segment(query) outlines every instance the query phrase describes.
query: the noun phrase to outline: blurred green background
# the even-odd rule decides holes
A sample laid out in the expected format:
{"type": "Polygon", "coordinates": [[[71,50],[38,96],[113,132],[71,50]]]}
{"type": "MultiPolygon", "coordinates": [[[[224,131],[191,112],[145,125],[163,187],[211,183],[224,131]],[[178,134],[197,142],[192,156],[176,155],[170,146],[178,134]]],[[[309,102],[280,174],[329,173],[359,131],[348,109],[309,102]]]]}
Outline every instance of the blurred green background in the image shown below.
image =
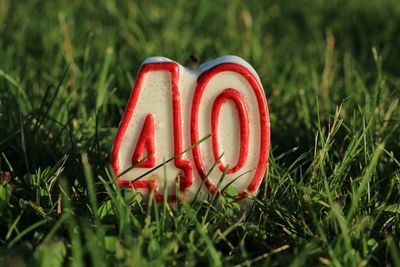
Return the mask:
{"type": "Polygon", "coordinates": [[[223,265],[242,264],[363,266],[368,265],[400,265],[399,243],[400,229],[399,207],[400,195],[400,124],[399,120],[400,72],[400,2],[396,0],[346,1],[224,1],[36,1],[0,0],[0,237],[0,259],[7,263],[46,265],[46,250],[58,253],[54,264],[100,264],[223,265]],[[252,215],[235,224],[237,217],[236,207],[227,204],[227,211],[212,210],[210,223],[204,226],[210,206],[201,207],[193,217],[189,205],[177,211],[159,234],[158,217],[141,205],[139,200],[115,200],[112,192],[105,192],[109,182],[99,182],[98,177],[113,177],[109,170],[109,151],[138,69],[147,56],[165,56],[182,64],[193,66],[190,56],[195,55],[201,63],[228,54],[238,55],[255,67],[263,83],[270,111],[272,132],[270,166],[252,215]],[[130,214],[123,218],[122,213],[105,211],[105,206],[118,211],[125,206],[130,214]],[[236,229],[215,239],[214,233],[225,230],[228,224],[236,229]],[[103,251],[97,260],[92,249],[103,251]],[[91,240],[92,235],[99,235],[99,240],[91,240]],[[61,202],[66,212],[60,212],[61,202]],[[62,214],[74,214],[72,218],[62,214]]]}
{"type": "MultiPolygon", "coordinates": [[[[348,97],[353,108],[366,102],[362,94],[346,84],[346,68],[354,70],[362,76],[364,85],[372,84],[376,76],[376,66],[372,51],[373,46],[382,58],[382,70],[388,76],[384,81],[398,88],[400,67],[400,6],[397,1],[176,1],[138,1],[21,1],[17,2],[2,0],[0,6],[0,69],[15,79],[21,88],[6,98],[1,98],[2,110],[1,125],[6,125],[1,132],[1,138],[6,138],[19,127],[18,111],[15,107],[15,101],[19,102],[19,109],[28,113],[39,105],[47,88],[57,86],[65,69],[70,68],[61,97],[55,100],[56,119],[67,121],[73,117],[80,126],[94,108],[101,106],[100,120],[103,126],[112,127],[117,126],[139,66],[149,56],[163,55],[184,64],[190,64],[189,56],[193,54],[203,62],[228,54],[235,54],[250,62],[258,72],[264,84],[272,115],[274,143],[287,148],[298,145],[307,140],[307,146],[314,144],[314,139],[309,131],[314,110],[304,111],[304,104],[315,108],[316,96],[324,95],[321,105],[332,111],[348,97]],[[320,87],[327,56],[331,70],[328,74],[328,92],[322,92],[320,87]],[[330,54],[326,55],[326,41],[329,36],[334,44],[330,54]],[[293,129],[297,130],[298,136],[293,135],[293,129]]],[[[47,155],[37,161],[32,154],[31,162],[33,166],[41,164],[50,159],[47,155]]],[[[1,84],[4,92],[11,84],[2,78],[1,84]]],[[[66,144],[61,149],[60,153],[65,153],[66,144]]],[[[105,151],[110,144],[107,139],[105,151]]]]}

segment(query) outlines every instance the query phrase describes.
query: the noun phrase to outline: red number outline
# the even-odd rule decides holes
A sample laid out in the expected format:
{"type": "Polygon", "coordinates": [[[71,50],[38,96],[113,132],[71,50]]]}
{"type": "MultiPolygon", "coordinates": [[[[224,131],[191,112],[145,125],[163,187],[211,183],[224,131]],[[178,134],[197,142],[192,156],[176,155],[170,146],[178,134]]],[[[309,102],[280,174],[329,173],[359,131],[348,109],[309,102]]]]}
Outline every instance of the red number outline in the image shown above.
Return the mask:
{"type": "MultiPolygon", "coordinates": [[[[200,101],[208,83],[214,76],[222,72],[229,71],[237,73],[243,76],[250,85],[256,97],[259,110],[260,122],[260,151],[258,164],[254,176],[246,190],[238,194],[237,200],[240,200],[248,194],[253,192],[258,188],[261,183],[267,166],[270,137],[269,117],[265,94],[260,83],[254,75],[245,67],[236,63],[222,63],[209,69],[200,76],[194,93],[191,112],[190,126],[191,134],[191,144],[194,145],[199,141],[198,130],[198,116],[200,101]]],[[[206,186],[212,194],[217,192],[216,186],[207,178],[204,164],[201,158],[199,146],[195,146],[192,150],[194,160],[196,168],[201,178],[206,186]]],[[[219,123],[212,121],[212,125],[219,123]]]]}
{"type": "MultiPolygon", "coordinates": [[[[178,84],[179,78],[179,65],[174,62],[158,62],[156,63],[147,63],[142,66],[138,74],[137,80],[130,96],[119,127],[113,146],[111,157],[112,168],[113,168],[116,176],[118,176],[120,172],[119,167],[119,151],[121,143],[125,135],[136,106],[144,80],[145,75],[149,72],[154,71],[169,71],[171,76],[172,98],[173,121],[174,135],[174,153],[175,157],[174,162],[176,167],[183,170],[183,174],[180,178],[180,191],[183,191],[192,185],[193,174],[192,165],[190,160],[184,159],[182,153],[183,150],[182,143],[183,136],[182,135],[180,96],[178,84]]],[[[140,180],[132,182],[118,177],[117,182],[120,187],[131,188],[146,188],[150,191],[154,191],[154,196],[158,202],[164,200],[164,195],[157,191],[157,185],[155,180],[140,180]]],[[[168,201],[176,201],[176,194],[167,196],[168,201]]]]}
{"type": "Polygon", "coordinates": [[[148,114],[145,119],[140,135],[138,139],[137,144],[131,159],[131,164],[134,165],[140,162],[137,166],[139,168],[151,168],[155,167],[155,142],[154,137],[155,133],[154,124],[154,114],[148,114]],[[141,162],[143,153],[145,148],[147,149],[147,159],[141,162]]]}
{"type": "Polygon", "coordinates": [[[231,88],[228,88],[224,90],[217,96],[213,104],[211,111],[211,130],[212,146],[214,158],[217,162],[219,168],[223,173],[227,167],[219,160],[220,152],[218,138],[218,131],[219,115],[223,104],[228,100],[233,101],[235,105],[238,112],[240,125],[240,145],[239,158],[236,165],[227,170],[227,174],[235,173],[241,169],[245,165],[247,158],[248,154],[249,134],[249,127],[248,112],[246,104],[242,95],[239,91],[231,88]]]}

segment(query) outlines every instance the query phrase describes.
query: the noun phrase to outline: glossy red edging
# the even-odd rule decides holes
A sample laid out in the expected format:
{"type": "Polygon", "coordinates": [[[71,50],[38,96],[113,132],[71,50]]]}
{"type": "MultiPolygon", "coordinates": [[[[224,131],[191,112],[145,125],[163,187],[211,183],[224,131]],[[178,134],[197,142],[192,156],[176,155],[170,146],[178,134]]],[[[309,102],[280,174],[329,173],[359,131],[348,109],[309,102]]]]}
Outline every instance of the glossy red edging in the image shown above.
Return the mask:
{"type": "Polygon", "coordinates": [[[236,165],[227,170],[227,174],[235,173],[241,169],[245,165],[247,158],[248,154],[249,138],[249,126],[248,111],[242,94],[238,91],[232,88],[228,88],[223,91],[220,95],[218,95],[213,104],[211,112],[211,130],[212,144],[213,154],[214,158],[217,162],[219,169],[223,172],[225,171],[226,167],[219,158],[220,156],[218,129],[219,117],[220,111],[224,103],[229,100],[233,101],[238,112],[239,119],[240,125],[240,145],[239,158],[236,165]]]}
{"type": "Polygon", "coordinates": [[[155,167],[155,142],[154,137],[155,133],[154,126],[154,114],[148,114],[145,119],[138,141],[131,160],[131,164],[134,165],[140,162],[137,166],[139,168],[150,168],[155,167]],[[143,159],[144,150],[147,149],[147,159],[141,162],[139,161],[143,159]]]}
{"type": "MultiPolygon", "coordinates": [[[[245,197],[249,193],[254,192],[259,186],[262,180],[268,161],[269,139],[270,137],[268,109],[264,92],[257,78],[245,67],[236,63],[223,63],[213,67],[202,74],[199,78],[194,94],[192,105],[190,126],[191,136],[191,144],[194,145],[199,141],[198,124],[199,108],[202,96],[210,80],[216,75],[222,72],[227,71],[235,72],[245,78],[253,90],[256,97],[259,111],[260,123],[260,147],[258,164],[252,179],[246,190],[238,194],[238,199],[245,197]]],[[[196,168],[200,176],[204,181],[204,183],[211,193],[216,193],[217,189],[215,185],[208,179],[206,179],[206,171],[200,152],[200,146],[195,146],[192,150],[194,160],[196,168]]]]}
{"type": "MultiPolygon", "coordinates": [[[[149,72],[154,71],[169,71],[171,76],[172,98],[173,121],[174,135],[174,153],[175,157],[174,162],[176,167],[183,170],[183,174],[180,178],[180,190],[183,191],[192,185],[192,180],[193,176],[191,162],[183,157],[181,153],[183,151],[182,144],[181,110],[180,101],[180,95],[178,86],[179,74],[179,67],[177,63],[173,62],[160,62],[156,63],[147,63],[142,66],[139,72],[135,85],[133,89],[126,108],[115,139],[111,155],[111,162],[116,176],[118,176],[121,170],[119,170],[119,149],[126,132],[134,111],[142,88],[145,75],[149,72]]],[[[120,187],[135,188],[145,188],[154,192],[154,196],[157,201],[162,201],[164,197],[157,189],[157,185],[155,180],[148,180],[144,181],[140,180],[134,182],[124,179],[118,178],[118,183],[120,187]]],[[[140,155],[144,148],[142,143],[146,143],[148,156],[151,156],[151,146],[149,143],[148,138],[143,137],[144,141],[138,142],[137,146],[142,146],[142,148],[135,147],[135,153],[137,150],[140,155]]],[[[148,128],[147,130],[151,131],[151,122],[145,122],[143,126],[148,128]]],[[[168,195],[168,201],[176,201],[175,195],[168,195]]],[[[144,165],[148,165],[149,167],[153,160],[150,157],[150,161],[144,165]]],[[[148,119],[151,114],[147,114],[146,121],[152,119],[148,119]]],[[[135,159],[138,156],[134,155],[135,159]]]]}

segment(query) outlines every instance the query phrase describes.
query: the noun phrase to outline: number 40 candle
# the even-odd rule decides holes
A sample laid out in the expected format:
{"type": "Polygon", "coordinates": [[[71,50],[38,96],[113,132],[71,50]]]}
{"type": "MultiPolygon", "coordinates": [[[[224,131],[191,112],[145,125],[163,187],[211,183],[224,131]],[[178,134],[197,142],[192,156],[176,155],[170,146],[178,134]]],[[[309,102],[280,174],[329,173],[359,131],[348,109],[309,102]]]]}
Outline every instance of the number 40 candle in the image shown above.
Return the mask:
{"type": "Polygon", "coordinates": [[[147,199],[152,192],[157,201],[161,201],[165,198],[175,202],[177,194],[190,202],[197,194],[214,194],[229,186],[236,189],[238,200],[256,194],[265,174],[267,165],[270,137],[269,114],[265,94],[260,80],[255,70],[244,60],[235,56],[225,56],[201,65],[194,71],[164,57],[153,57],[145,60],[140,69],[125,110],[114,141],[111,157],[112,166],[117,177],[119,186],[136,190],[147,199]]]}

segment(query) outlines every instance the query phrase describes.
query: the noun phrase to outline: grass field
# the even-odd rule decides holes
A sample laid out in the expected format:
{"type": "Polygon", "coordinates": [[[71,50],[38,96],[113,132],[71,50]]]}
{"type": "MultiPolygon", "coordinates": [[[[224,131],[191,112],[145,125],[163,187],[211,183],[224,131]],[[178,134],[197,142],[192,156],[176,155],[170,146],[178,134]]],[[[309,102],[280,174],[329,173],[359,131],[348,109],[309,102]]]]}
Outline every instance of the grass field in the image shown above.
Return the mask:
{"type": "Polygon", "coordinates": [[[235,266],[400,266],[400,1],[310,1],[151,1],[22,1],[0,0],[0,266],[111,266],[235,266]],[[140,64],[149,56],[162,55],[186,65],[193,65],[189,57],[193,54],[204,62],[223,55],[236,54],[251,63],[261,77],[269,105],[271,120],[271,146],[269,166],[263,183],[252,207],[244,212],[227,196],[218,196],[222,208],[215,209],[212,200],[194,204],[178,203],[174,209],[166,204],[145,203],[137,194],[116,188],[109,162],[111,145],[140,64]]]}

